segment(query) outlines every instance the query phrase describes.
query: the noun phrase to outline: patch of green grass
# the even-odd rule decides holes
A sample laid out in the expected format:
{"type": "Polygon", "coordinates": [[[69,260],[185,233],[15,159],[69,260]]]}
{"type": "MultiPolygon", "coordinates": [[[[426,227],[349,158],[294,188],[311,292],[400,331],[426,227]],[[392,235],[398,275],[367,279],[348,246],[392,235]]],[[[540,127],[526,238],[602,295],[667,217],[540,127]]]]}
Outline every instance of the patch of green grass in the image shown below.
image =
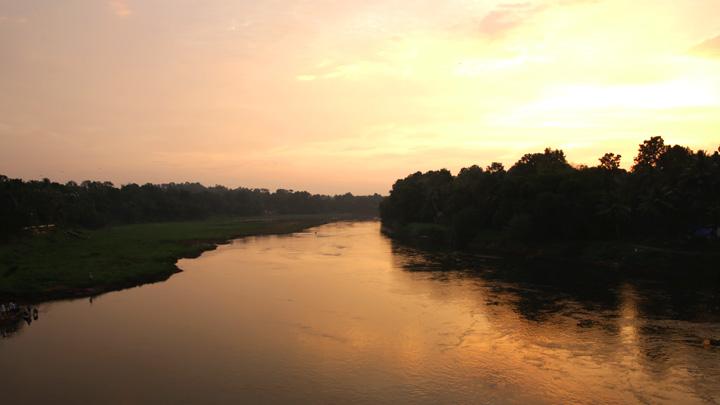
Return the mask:
{"type": "Polygon", "coordinates": [[[32,237],[28,236],[0,246],[0,298],[36,299],[90,295],[149,282],[163,280],[178,271],[175,263],[179,258],[196,256],[222,242],[235,238],[254,235],[290,233],[329,222],[333,219],[327,216],[281,216],[267,217],[221,219],[187,222],[155,223],[116,226],[92,231],[75,231],[58,230],[50,234],[32,237]]]}

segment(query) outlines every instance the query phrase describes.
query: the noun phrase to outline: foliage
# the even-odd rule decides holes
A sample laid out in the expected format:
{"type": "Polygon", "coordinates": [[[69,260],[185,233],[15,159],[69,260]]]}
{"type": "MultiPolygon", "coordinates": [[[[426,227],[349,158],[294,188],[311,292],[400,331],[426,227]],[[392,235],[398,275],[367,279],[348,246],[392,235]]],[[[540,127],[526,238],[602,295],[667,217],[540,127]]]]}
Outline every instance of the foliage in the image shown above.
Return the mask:
{"type": "Polygon", "coordinates": [[[106,225],[185,220],[197,220],[217,216],[244,216],[270,214],[298,214],[349,213],[375,215],[382,196],[376,194],[371,196],[355,196],[348,194],[332,196],[314,195],[307,192],[280,189],[273,193],[265,189],[229,188],[221,186],[206,187],[198,183],[166,184],[161,185],[147,184],[143,185],[129,184],[118,187],[109,182],[84,181],[80,184],[73,182],[61,184],[45,179],[41,181],[26,181],[0,176],[0,238],[15,234],[27,227],[49,224],[90,228],[98,228],[106,225]]]}
{"type": "Polygon", "coordinates": [[[634,161],[636,163],[633,167],[634,171],[645,169],[655,168],[658,162],[668,149],[664,144],[664,140],[659,136],[655,136],[645,141],[640,145],[638,154],[634,161]]]}
{"type": "Polygon", "coordinates": [[[662,137],[654,137],[641,144],[631,172],[620,168],[620,155],[605,153],[597,167],[573,167],[567,161],[563,151],[549,148],[540,153],[526,154],[506,172],[501,164],[493,163],[484,170],[477,166],[462,169],[455,177],[446,170],[415,173],[395,183],[390,194],[380,205],[382,221],[387,228],[401,228],[416,222],[434,223],[448,229],[448,239],[460,247],[489,232],[515,240],[596,240],[652,238],[661,239],[686,237],[699,227],[717,227],[720,223],[720,152],[694,151],[682,146],[666,146],[662,137]]]}
{"type": "Polygon", "coordinates": [[[606,153],[599,159],[600,163],[599,167],[603,169],[612,171],[615,170],[619,170],[621,161],[621,155],[617,155],[613,153],[606,153]]]}

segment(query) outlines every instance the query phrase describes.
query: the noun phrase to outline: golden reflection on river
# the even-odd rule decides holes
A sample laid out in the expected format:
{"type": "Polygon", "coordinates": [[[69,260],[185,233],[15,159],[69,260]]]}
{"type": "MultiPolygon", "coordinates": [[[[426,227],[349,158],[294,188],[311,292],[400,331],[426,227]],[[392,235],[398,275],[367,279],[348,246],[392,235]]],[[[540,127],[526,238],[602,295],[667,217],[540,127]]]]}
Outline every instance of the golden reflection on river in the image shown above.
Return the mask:
{"type": "Polygon", "coordinates": [[[572,290],[549,290],[485,275],[493,273],[493,261],[463,265],[461,260],[450,266],[440,257],[396,245],[380,234],[378,222],[334,223],[294,235],[242,239],[178,264],[185,271],[166,282],[105,295],[94,299],[59,302],[41,305],[41,320],[0,341],[0,395],[11,403],[235,403],[239,402],[388,403],[590,404],[595,403],[720,403],[720,350],[703,346],[703,338],[720,335],[716,310],[690,318],[654,308],[665,305],[628,282],[606,288],[600,296],[587,299],[572,290]]]}

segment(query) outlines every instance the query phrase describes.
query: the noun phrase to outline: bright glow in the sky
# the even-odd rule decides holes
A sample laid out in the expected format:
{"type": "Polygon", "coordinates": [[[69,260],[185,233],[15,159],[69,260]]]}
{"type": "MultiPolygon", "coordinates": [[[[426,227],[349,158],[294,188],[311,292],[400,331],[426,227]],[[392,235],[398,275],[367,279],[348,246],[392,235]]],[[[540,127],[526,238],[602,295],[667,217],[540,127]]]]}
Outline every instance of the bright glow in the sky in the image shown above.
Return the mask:
{"type": "Polygon", "coordinates": [[[344,1],[118,0],[0,0],[0,173],[13,177],[110,180],[116,183],[189,181],[236,186],[303,189],[325,193],[385,193],[396,179],[414,171],[516,161],[523,154],[548,147],[563,147],[572,162],[594,165],[604,152],[622,153],[625,166],[630,164],[639,143],[653,135],[663,135],[666,141],[714,151],[720,143],[720,0],[529,0],[524,2],[488,0],[348,0],[344,1]]]}

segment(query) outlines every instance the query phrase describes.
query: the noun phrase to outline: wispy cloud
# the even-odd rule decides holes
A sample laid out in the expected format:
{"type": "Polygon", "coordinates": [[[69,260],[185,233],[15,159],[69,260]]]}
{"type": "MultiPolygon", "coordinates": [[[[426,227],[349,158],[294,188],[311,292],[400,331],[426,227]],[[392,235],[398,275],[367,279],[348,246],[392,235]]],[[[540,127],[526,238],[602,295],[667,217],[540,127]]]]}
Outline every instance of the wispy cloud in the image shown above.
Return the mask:
{"type": "Polygon", "coordinates": [[[408,73],[402,69],[398,69],[388,61],[368,60],[359,60],[354,62],[345,64],[334,64],[329,61],[324,61],[318,64],[315,72],[301,74],[294,77],[299,81],[312,81],[326,79],[343,79],[356,80],[365,77],[381,75],[390,76],[404,76],[408,73]]]}
{"type": "Polygon", "coordinates": [[[576,5],[593,4],[602,2],[604,0],[557,0],[554,4],[561,6],[571,6],[576,5]]]}
{"type": "Polygon", "coordinates": [[[116,16],[121,17],[126,17],[132,14],[132,11],[127,1],[128,0],[109,0],[108,4],[116,16]]]}
{"type": "Polygon", "coordinates": [[[501,37],[511,31],[527,22],[537,15],[549,9],[556,7],[572,6],[598,3],[603,0],[553,0],[549,1],[545,1],[506,3],[500,4],[488,13],[480,20],[479,29],[482,34],[493,39],[501,37]]]}
{"type": "Polygon", "coordinates": [[[518,3],[502,4],[484,16],[480,22],[479,29],[481,33],[491,38],[496,38],[500,37],[524,23],[535,15],[546,9],[547,5],[538,5],[527,2],[525,3],[518,3]]]}
{"type": "Polygon", "coordinates": [[[0,24],[6,23],[11,24],[24,24],[28,22],[28,19],[24,17],[13,17],[4,15],[0,15],[0,24]]]}
{"type": "Polygon", "coordinates": [[[699,44],[690,50],[692,53],[697,55],[713,57],[720,57],[720,35],[718,35],[699,44]]]}

